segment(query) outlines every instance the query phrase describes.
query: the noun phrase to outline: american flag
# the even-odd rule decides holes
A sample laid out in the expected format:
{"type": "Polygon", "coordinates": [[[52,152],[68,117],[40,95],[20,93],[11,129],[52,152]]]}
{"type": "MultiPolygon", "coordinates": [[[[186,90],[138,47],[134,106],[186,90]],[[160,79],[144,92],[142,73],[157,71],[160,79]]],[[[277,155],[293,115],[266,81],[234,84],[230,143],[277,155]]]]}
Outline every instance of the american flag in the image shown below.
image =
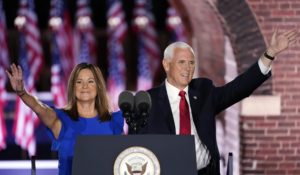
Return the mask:
{"type": "Polygon", "coordinates": [[[52,56],[51,79],[51,90],[53,97],[53,99],[55,106],[60,107],[66,106],[65,105],[67,100],[66,97],[66,85],[64,79],[61,63],[61,59],[58,46],[54,36],[52,39],[52,56]]]}
{"type": "Polygon", "coordinates": [[[77,18],[76,35],[78,38],[77,47],[80,52],[77,58],[78,58],[77,63],[86,62],[95,64],[97,62],[96,57],[97,59],[96,48],[96,43],[94,35],[94,27],[91,18],[91,10],[89,6],[90,2],[89,0],[77,0],[77,9],[76,16],[77,18]]]}
{"type": "Polygon", "coordinates": [[[138,44],[139,48],[138,59],[138,75],[137,90],[145,90],[151,88],[152,84],[153,78],[158,68],[160,61],[160,52],[157,43],[157,35],[155,29],[155,24],[153,15],[150,9],[151,5],[149,0],[135,0],[134,17],[134,22],[133,22],[135,30],[138,35],[138,44]]]}
{"type": "MultiPolygon", "coordinates": [[[[50,20],[49,23],[51,28],[52,26],[52,30],[54,34],[55,41],[57,44],[59,51],[60,57],[60,61],[64,77],[62,79],[67,80],[75,64],[73,45],[73,33],[70,16],[68,9],[67,2],[66,0],[51,0],[50,20]]],[[[68,81],[64,81],[66,85],[66,83],[68,81]]]]}
{"type": "MultiPolygon", "coordinates": [[[[37,78],[42,67],[43,57],[41,45],[40,40],[40,34],[37,25],[37,17],[34,11],[34,5],[33,0],[20,0],[20,5],[16,22],[20,32],[20,40],[19,44],[20,48],[19,63],[23,70],[23,75],[24,83],[26,88],[29,93],[34,94],[35,92],[34,81],[37,78]]],[[[30,156],[34,155],[36,151],[36,143],[34,131],[35,125],[38,121],[38,119],[34,112],[27,106],[23,103],[19,97],[17,97],[16,104],[16,109],[14,125],[13,130],[15,136],[15,140],[17,144],[21,146],[23,149],[27,150],[30,156]]]]}
{"type": "Polygon", "coordinates": [[[171,34],[171,38],[172,42],[179,41],[187,42],[186,31],[183,24],[182,23],[181,19],[176,10],[174,7],[170,6],[168,9],[167,14],[168,14],[167,21],[167,27],[171,34]]]}
{"type": "Polygon", "coordinates": [[[108,44],[108,51],[109,67],[108,72],[109,70],[108,83],[108,90],[113,108],[116,109],[118,108],[117,103],[119,94],[124,90],[126,86],[125,79],[125,66],[124,53],[122,43],[124,39],[125,35],[127,31],[127,26],[124,13],[122,9],[122,4],[120,0],[108,0],[108,12],[107,16],[108,20],[108,37],[109,35],[108,44]]]}
{"type": "Polygon", "coordinates": [[[6,103],[6,89],[5,91],[6,77],[5,70],[8,68],[9,64],[8,52],[6,36],[6,26],[5,17],[3,9],[3,4],[2,0],[0,0],[0,51],[1,49],[0,56],[0,107],[0,150],[5,149],[6,147],[6,141],[5,141],[7,133],[6,129],[4,113],[4,107],[6,103]]]}
{"type": "Polygon", "coordinates": [[[51,90],[53,97],[54,104],[58,107],[63,107],[66,103],[66,92],[67,78],[72,68],[72,52],[71,43],[64,39],[70,39],[68,35],[66,30],[68,27],[68,25],[65,26],[63,22],[68,21],[68,13],[64,7],[64,0],[52,0],[51,2],[50,19],[49,23],[52,30],[52,38],[51,49],[52,53],[51,82],[51,90]],[[66,60],[70,60],[70,63],[67,63],[66,60]],[[66,17],[66,19],[63,18],[66,17]]]}

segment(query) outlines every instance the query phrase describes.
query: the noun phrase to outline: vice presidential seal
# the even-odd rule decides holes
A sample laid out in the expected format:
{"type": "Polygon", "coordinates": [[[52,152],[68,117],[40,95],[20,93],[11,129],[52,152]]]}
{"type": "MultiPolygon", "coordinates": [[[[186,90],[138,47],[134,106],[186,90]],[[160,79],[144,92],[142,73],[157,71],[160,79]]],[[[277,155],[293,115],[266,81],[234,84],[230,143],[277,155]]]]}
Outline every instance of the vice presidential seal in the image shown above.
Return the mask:
{"type": "Polygon", "coordinates": [[[121,152],[116,159],[114,165],[114,175],[160,175],[160,165],[158,160],[154,153],[144,147],[134,146],[135,147],[130,147],[121,152]]]}

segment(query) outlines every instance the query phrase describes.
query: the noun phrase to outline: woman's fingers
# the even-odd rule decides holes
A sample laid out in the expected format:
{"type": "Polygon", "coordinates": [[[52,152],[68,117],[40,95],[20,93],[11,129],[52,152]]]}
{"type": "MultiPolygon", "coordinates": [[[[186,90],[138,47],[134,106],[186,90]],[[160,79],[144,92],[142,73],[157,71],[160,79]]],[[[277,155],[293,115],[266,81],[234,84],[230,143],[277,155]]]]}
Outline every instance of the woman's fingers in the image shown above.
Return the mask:
{"type": "Polygon", "coordinates": [[[11,70],[10,71],[6,70],[6,73],[7,71],[9,77],[11,78],[15,78],[18,79],[22,78],[22,70],[20,66],[18,65],[17,67],[14,63],[10,66],[11,70]]]}
{"type": "Polygon", "coordinates": [[[6,69],[6,73],[10,80],[12,78],[12,74],[7,70],[6,69]]]}
{"type": "Polygon", "coordinates": [[[11,71],[13,76],[17,76],[17,69],[15,64],[12,64],[11,67],[11,71]]]}
{"type": "Polygon", "coordinates": [[[21,78],[22,76],[22,71],[21,66],[18,65],[18,74],[21,78]]]}

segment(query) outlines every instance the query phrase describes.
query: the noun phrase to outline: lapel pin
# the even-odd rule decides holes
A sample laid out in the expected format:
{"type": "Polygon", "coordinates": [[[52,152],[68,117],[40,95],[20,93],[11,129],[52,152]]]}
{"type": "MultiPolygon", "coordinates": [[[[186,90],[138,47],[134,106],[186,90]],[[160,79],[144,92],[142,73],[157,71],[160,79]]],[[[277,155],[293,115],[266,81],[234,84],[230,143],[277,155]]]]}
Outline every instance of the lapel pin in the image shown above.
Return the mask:
{"type": "Polygon", "coordinates": [[[193,99],[197,100],[197,96],[193,96],[193,99]]]}

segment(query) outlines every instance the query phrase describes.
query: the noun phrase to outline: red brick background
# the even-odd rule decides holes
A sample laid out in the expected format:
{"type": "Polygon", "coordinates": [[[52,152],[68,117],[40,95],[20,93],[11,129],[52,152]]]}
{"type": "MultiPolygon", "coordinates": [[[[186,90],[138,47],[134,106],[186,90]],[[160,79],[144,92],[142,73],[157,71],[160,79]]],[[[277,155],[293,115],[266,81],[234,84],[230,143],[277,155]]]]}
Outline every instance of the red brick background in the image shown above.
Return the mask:
{"type": "MultiPolygon", "coordinates": [[[[261,116],[252,118],[246,117],[241,118],[243,123],[249,126],[245,131],[243,135],[243,142],[245,149],[243,159],[243,171],[247,174],[300,174],[300,86],[300,37],[297,42],[288,50],[280,55],[275,61],[273,65],[272,94],[281,95],[281,115],[276,117],[261,116]],[[256,160],[257,166],[256,170],[252,170],[253,164],[251,162],[252,158],[256,160]]],[[[269,0],[265,1],[259,0],[248,0],[247,2],[255,15],[261,31],[266,41],[269,40],[275,28],[278,27],[280,32],[297,27],[299,30],[300,24],[300,0],[269,0]]]]}

